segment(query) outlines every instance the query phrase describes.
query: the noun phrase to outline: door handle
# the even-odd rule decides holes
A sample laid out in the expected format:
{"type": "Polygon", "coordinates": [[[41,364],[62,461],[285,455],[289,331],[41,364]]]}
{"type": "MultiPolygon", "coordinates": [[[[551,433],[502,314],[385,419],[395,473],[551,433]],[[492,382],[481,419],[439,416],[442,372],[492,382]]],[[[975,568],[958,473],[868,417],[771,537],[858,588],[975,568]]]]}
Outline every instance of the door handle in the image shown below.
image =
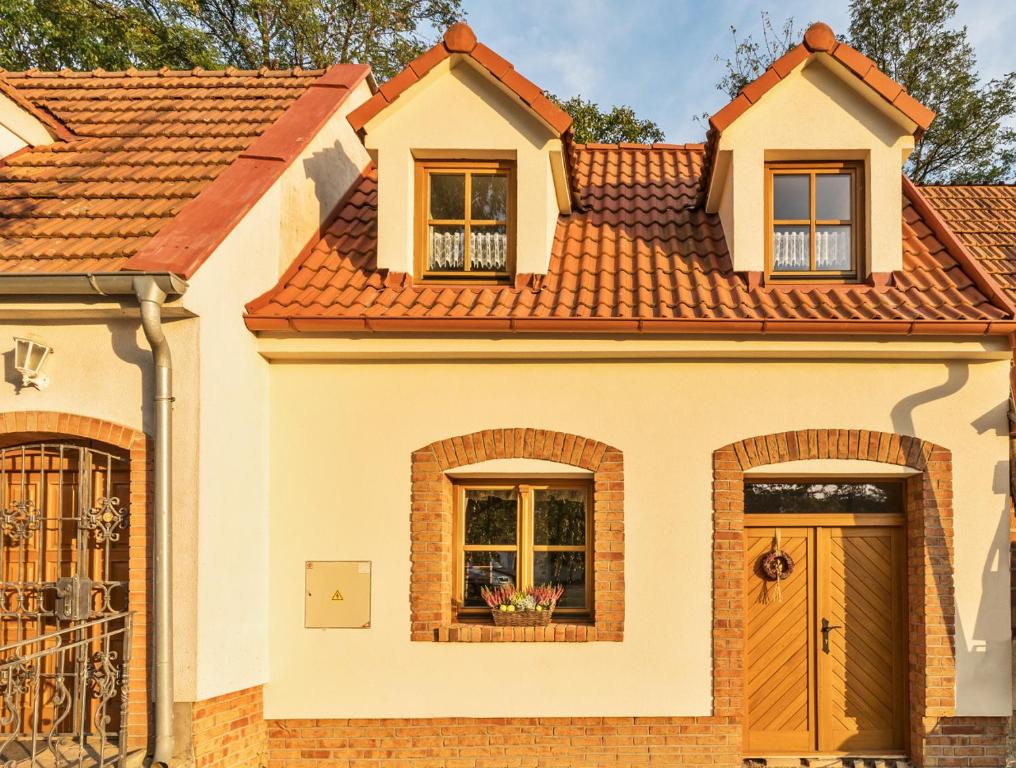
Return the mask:
{"type": "Polygon", "coordinates": [[[829,646],[829,631],[836,629],[840,629],[843,627],[839,625],[830,625],[828,619],[824,618],[821,621],[822,643],[822,651],[827,654],[830,653],[829,646]]]}

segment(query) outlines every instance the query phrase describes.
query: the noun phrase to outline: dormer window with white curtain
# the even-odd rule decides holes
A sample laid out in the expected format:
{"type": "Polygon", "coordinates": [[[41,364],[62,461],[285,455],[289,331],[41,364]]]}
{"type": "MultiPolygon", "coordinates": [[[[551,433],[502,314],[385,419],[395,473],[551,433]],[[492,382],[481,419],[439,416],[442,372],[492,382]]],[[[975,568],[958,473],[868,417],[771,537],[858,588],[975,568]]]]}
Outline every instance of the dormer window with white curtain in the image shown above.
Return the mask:
{"type": "Polygon", "coordinates": [[[767,202],[767,273],[770,278],[837,281],[849,281],[858,279],[861,247],[863,233],[860,228],[860,164],[842,163],[771,163],[766,166],[767,202]]]}
{"type": "Polygon", "coordinates": [[[509,281],[514,271],[514,165],[508,162],[427,161],[417,163],[416,205],[416,277],[423,281],[485,282],[496,283],[509,281]]]}

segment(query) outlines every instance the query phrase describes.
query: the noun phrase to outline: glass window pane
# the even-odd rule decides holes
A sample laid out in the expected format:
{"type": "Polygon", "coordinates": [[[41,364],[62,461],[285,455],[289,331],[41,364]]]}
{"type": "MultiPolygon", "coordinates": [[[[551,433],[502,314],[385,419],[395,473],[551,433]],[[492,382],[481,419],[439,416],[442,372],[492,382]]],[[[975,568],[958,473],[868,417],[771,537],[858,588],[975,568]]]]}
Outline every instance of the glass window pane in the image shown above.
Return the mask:
{"type": "Polygon", "coordinates": [[[586,540],[586,508],[587,494],[584,489],[548,489],[534,491],[534,544],[539,545],[584,545],[586,540]]]}
{"type": "Polygon", "coordinates": [[[822,220],[851,220],[851,176],[847,174],[816,174],[816,218],[822,220]]]}
{"type": "Polygon", "coordinates": [[[515,552],[475,551],[464,552],[464,580],[463,601],[465,606],[474,607],[485,607],[486,605],[481,595],[481,587],[491,588],[505,585],[514,585],[516,581],[516,568],[517,556],[515,552]]]}
{"type": "Polygon", "coordinates": [[[533,569],[533,584],[545,584],[562,585],[566,590],[557,605],[560,608],[586,608],[585,579],[585,552],[539,552],[534,552],[533,569]]]}
{"type": "Polygon", "coordinates": [[[808,175],[788,174],[773,174],[773,217],[777,220],[808,220],[810,216],[810,183],[808,175]]]}
{"type": "Polygon", "coordinates": [[[471,215],[473,219],[502,221],[507,219],[508,183],[508,177],[503,175],[473,174],[471,184],[471,215]]]}
{"type": "Polygon", "coordinates": [[[503,225],[473,225],[470,230],[470,269],[474,271],[482,271],[503,272],[507,271],[508,251],[507,228],[503,225]]]}
{"type": "Polygon", "coordinates": [[[799,271],[807,271],[811,269],[810,256],[810,230],[809,226],[788,225],[774,226],[772,250],[774,272],[799,271]]]}
{"type": "Polygon", "coordinates": [[[435,173],[430,175],[430,219],[442,219],[463,220],[465,216],[465,174],[458,174],[435,173]]]}
{"type": "Polygon", "coordinates": [[[465,267],[465,226],[447,225],[431,225],[429,229],[430,249],[428,269],[446,271],[462,271],[465,267]]]}
{"type": "Polygon", "coordinates": [[[517,545],[517,492],[511,489],[499,490],[471,490],[465,490],[464,532],[466,545],[517,545]]]}
{"type": "Polygon", "coordinates": [[[851,234],[851,227],[847,225],[825,226],[816,226],[816,269],[846,271],[852,269],[851,234]]]}
{"type": "Polygon", "coordinates": [[[783,482],[745,483],[745,513],[781,514],[786,513],[898,513],[902,511],[902,484],[879,482],[825,482],[805,483],[783,482]]]}

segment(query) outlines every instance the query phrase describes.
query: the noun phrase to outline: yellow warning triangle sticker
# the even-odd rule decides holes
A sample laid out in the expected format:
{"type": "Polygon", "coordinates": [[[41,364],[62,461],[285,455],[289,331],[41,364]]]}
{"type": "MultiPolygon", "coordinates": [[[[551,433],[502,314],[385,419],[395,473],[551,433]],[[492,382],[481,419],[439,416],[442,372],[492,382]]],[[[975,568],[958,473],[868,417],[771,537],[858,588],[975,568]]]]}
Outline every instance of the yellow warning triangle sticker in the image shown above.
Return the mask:
{"type": "Polygon", "coordinates": [[[345,600],[341,593],[339,589],[336,589],[331,598],[332,601],[340,601],[345,600]]]}

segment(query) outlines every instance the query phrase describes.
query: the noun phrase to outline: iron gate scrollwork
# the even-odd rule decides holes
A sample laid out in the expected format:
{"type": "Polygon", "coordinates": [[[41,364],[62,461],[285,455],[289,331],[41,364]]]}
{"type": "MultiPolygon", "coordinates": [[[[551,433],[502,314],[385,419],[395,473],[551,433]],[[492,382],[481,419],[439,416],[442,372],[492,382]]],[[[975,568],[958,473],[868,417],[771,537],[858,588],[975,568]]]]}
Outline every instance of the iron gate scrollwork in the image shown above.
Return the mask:
{"type": "Polygon", "coordinates": [[[93,446],[68,442],[27,444],[0,449],[0,768],[23,765],[112,765],[124,761],[126,743],[127,667],[130,649],[130,616],[128,612],[128,508],[130,474],[128,458],[93,446]]]}

